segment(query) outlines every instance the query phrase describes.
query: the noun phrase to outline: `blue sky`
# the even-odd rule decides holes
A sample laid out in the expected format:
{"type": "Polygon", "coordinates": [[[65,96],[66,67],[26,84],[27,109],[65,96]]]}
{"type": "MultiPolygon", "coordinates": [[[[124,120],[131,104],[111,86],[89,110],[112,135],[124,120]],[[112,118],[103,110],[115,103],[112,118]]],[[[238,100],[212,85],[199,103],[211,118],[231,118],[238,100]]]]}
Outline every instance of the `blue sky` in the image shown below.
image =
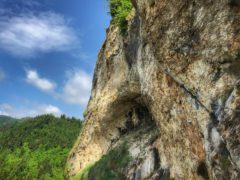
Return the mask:
{"type": "Polygon", "coordinates": [[[0,114],[18,117],[33,116],[46,113],[52,113],[56,115],[65,114],[69,116],[81,117],[90,95],[92,78],[98,52],[105,38],[106,34],[105,30],[108,26],[110,21],[106,0],[73,0],[69,1],[63,0],[0,0],[0,114]]]}

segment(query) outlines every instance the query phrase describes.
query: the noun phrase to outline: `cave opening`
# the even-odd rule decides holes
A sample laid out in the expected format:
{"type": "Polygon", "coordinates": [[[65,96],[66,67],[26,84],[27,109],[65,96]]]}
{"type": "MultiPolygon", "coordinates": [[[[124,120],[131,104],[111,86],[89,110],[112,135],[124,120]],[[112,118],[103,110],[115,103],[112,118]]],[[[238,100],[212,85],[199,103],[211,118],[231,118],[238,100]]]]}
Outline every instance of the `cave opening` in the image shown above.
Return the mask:
{"type": "Polygon", "coordinates": [[[209,176],[206,164],[205,162],[201,161],[198,166],[197,171],[198,176],[200,176],[206,180],[210,179],[209,178],[209,176]]]}
{"type": "Polygon", "coordinates": [[[124,116],[124,126],[119,128],[118,129],[120,133],[120,135],[124,135],[125,134],[143,127],[151,127],[156,126],[154,121],[148,109],[145,105],[141,104],[136,104],[127,111],[124,116]]]}

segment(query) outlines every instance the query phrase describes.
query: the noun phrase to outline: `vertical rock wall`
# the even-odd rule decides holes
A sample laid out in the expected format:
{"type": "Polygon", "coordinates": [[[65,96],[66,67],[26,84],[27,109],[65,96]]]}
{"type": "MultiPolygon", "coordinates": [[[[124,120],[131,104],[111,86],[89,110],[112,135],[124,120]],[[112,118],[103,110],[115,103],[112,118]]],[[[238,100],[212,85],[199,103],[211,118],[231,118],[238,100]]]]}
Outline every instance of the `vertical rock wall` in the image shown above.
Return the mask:
{"type": "MultiPolygon", "coordinates": [[[[239,134],[240,120],[240,87],[239,83],[240,73],[240,8],[237,2],[222,0],[133,0],[134,8],[128,19],[129,23],[127,35],[123,36],[119,34],[119,29],[113,25],[109,27],[106,40],[99,54],[94,76],[92,94],[89,102],[83,130],[68,159],[69,171],[70,176],[76,174],[87,165],[95,162],[111,149],[114,143],[120,140],[122,136],[121,130],[126,129],[127,114],[133,109],[140,106],[146,108],[155,124],[155,128],[158,132],[158,136],[151,145],[146,145],[157,150],[159,157],[159,171],[155,171],[148,174],[145,167],[140,173],[149,175],[143,178],[152,179],[157,176],[179,179],[240,179],[240,138],[239,134]]],[[[151,151],[150,155],[146,156],[146,164],[151,161],[151,151]]],[[[132,174],[139,174],[139,169],[135,169],[132,174]]]]}

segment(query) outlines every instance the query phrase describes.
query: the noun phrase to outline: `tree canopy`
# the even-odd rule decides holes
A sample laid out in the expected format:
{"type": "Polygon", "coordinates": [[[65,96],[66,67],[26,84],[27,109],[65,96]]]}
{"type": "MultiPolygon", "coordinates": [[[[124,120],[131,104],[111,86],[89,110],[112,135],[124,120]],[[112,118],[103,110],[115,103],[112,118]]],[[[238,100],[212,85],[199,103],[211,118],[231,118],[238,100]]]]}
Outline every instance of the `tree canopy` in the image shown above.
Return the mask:
{"type": "Polygon", "coordinates": [[[0,177],[7,180],[8,179],[64,179],[64,170],[66,159],[70,150],[78,136],[82,125],[81,121],[74,118],[69,118],[65,117],[58,118],[51,115],[43,115],[33,118],[29,118],[25,120],[18,121],[9,125],[0,127],[0,177]]]}
{"type": "Polygon", "coordinates": [[[127,29],[127,17],[128,15],[131,11],[133,7],[131,1],[132,0],[108,0],[109,4],[110,11],[109,13],[112,17],[112,22],[118,25],[120,29],[122,34],[126,34],[125,33],[127,29]]]}

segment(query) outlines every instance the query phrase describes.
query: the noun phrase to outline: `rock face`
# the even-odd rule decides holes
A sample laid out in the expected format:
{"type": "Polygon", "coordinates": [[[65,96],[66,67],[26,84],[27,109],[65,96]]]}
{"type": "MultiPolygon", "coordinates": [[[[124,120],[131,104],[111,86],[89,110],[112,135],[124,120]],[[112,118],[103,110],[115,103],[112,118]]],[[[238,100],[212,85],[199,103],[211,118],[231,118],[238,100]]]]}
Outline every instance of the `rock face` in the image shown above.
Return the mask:
{"type": "Polygon", "coordinates": [[[83,130],[68,159],[70,177],[76,174],[85,167],[97,161],[113,147],[115,143],[119,142],[125,133],[134,134],[138,128],[146,129],[150,121],[154,126],[144,133],[137,134],[141,140],[131,143],[130,152],[133,156],[142,156],[144,160],[135,163],[135,166],[129,166],[126,172],[127,179],[215,179],[240,179],[240,49],[240,9],[238,1],[226,0],[143,0],[133,0],[134,9],[128,18],[128,30],[125,36],[120,35],[118,27],[111,25],[108,30],[106,41],[103,45],[96,65],[91,98],[89,102],[83,130]],[[153,130],[158,132],[150,141],[147,134],[152,134],[153,130]]]}

